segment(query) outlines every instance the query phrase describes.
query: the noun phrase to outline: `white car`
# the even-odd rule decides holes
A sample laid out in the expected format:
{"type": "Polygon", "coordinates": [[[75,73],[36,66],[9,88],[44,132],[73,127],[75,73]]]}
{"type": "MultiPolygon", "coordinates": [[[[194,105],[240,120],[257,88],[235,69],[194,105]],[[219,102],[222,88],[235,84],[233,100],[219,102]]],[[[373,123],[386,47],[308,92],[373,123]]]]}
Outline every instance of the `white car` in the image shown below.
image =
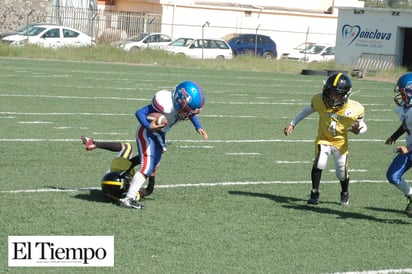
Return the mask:
{"type": "Polygon", "coordinates": [[[298,54],[303,51],[308,49],[314,45],[316,44],[311,42],[305,42],[307,43],[302,43],[295,47],[291,50],[289,51],[291,52],[286,52],[282,54],[281,59],[288,59],[289,55],[294,55],[298,54]]]}
{"type": "Polygon", "coordinates": [[[165,50],[177,54],[181,54],[187,56],[191,58],[202,59],[233,59],[233,54],[232,49],[226,41],[222,39],[207,38],[203,39],[187,38],[178,38],[167,46],[165,50]]]}
{"type": "Polygon", "coordinates": [[[45,47],[51,48],[70,47],[91,46],[95,45],[95,39],[75,29],[63,26],[50,24],[36,24],[20,33],[12,35],[7,36],[2,39],[2,42],[8,43],[12,46],[23,46],[29,44],[33,44],[45,47]]]}
{"type": "Polygon", "coordinates": [[[318,62],[333,61],[335,56],[335,47],[331,45],[323,44],[312,44],[307,47],[306,50],[302,50],[297,52],[293,52],[287,56],[287,59],[296,60],[303,62],[318,62]]]}
{"type": "Polygon", "coordinates": [[[154,49],[163,49],[174,40],[171,37],[165,34],[159,33],[141,33],[141,34],[134,36],[122,41],[113,42],[112,45],[122,49],[126,51],[130,51],[149,48],[154,49]]]}

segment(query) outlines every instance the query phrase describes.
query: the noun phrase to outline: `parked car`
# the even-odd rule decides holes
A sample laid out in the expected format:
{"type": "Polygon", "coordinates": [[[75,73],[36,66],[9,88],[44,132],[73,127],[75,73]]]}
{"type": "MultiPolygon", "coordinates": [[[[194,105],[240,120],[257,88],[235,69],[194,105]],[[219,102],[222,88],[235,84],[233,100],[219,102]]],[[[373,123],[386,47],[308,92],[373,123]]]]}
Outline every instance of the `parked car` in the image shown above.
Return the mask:
{"type": "Polygon", "coordinates": [[[305,49],[307,50],[302,50],[298,52],[292,53],[288,55],[287,59],[296,60],[303,62],[319,62],[330,61],[334,60],[335,54],[335,47],[331,45],[325,44],[312,44],[314,45],[310,45],[305,49]]]}
{"type": "Polygon", "coordinates": [[[191,38],[178,38],[168,45],[165,50],[176,54],[180,54],[185,55],[191,58],[204,59],[232,59],[233,56],[231,47],[229,46],[227,42],[222,39],[210,38],[199,39],[191,38]]]}
{"type": "Polygon", "coordinates": [[[0,33],[0,39],[4,39],[2,38],[12,35],[18,34],[36,25],[41,25],[39,24],[27,24],[29,25],[25,25],[21,26],[15,30],[13,31],[8,31],[0,33]]]}
{"type": "Polygon", "coordinates": [[[262,56],[269,59],[277,58],[277,51],[276,44],[269,36],[258,34],[230,34],[222,38],[227,41],[232,49],[235,56],[239,55],[243,55],[262,56]]]}
{"type": "Polygon", "coordinates": [[[286,52],[282,54],[281,58],[284,59],[288,59],[289,55],[295,55],[302,51],[307,50],[311,47],[317,43],[309,42],[304,42],[306,43],[302,43],[295,47],[289,52],[286,52]]]}
{"type": "Polygon", "coordinates": [[[17,34],[12,35],[4,37],[1,41],[9,44],[12,46],[23,46],[29,44],[35,44],[44,47],[56,48],[73,46],[71,47],[88,46],[96,45],[95,44],[94,38],[93,38],[75,29],[59,25],[49,24],[36,24],[25,30],[17,34]]]}
{"type": "Polygon", "coordinates": [[[134,36],[122,41],[116,41],[111,44],[116,47],[121,48],[126,51],[130,51],[149,48],[156,49],[163,49],[174,40],[171,37],[165,34],[159,33],[141,33],[141,34],[134,36]]]}

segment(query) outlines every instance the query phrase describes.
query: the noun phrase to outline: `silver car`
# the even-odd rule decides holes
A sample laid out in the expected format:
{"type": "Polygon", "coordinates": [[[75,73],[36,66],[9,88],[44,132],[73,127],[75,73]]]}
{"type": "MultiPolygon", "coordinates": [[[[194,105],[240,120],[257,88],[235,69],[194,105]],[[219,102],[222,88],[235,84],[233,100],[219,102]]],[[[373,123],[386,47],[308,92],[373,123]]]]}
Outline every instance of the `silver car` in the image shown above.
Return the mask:
{"type": "Polygon", "coordinates": [[[179,38],[169,44],[166,50],[175,54],[179,54],[187,56],[191,58],[200,59],[233,59],[233,54],[232,49],[226,41],[222,39],[212,38],[197,39],[191,38],[179,38]]]}
{"type": "Polygon", "coordinates": [[[159,33],[141,33],[141,34],[134,36],[122,41],[113,42],[112,45],[122,49],[126,51],[130,51],[144,49],[148,48],[157,49],[164,49],[169,43],[173,41],[171,37],[165,34],[159,33]]]}

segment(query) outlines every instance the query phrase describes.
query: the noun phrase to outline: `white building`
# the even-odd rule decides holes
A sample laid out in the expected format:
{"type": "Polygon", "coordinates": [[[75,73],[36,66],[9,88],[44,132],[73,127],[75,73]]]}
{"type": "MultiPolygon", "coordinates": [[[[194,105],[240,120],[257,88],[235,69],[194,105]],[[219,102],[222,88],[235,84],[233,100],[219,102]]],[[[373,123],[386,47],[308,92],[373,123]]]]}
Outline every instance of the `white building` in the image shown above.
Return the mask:
{"type": "Polygon", "coordinates": [[[162,32],[170,35],[175,38],[188,35],[199,36],[202,32],[206,36],[221,37],[230,33],[257,33],[269,35],[277,43],[278,57],[287,52],[305,41],[335,44],[338,15],[338,7],[344,6],[357,7],[363,7],[365,2],[356,0],[319,0],[315,1],[299,0],[257,0],[253,1],[247,0],[205,0],[201,1],[189,0],[180,0],[168,1],[161,1],[163,6],[162,13],[162,32]]]}
{"type": "Polygon", "coordinates": [[[357,66],[361,69],[388,69],[394,66],[403,66],[411,70],[412,66],[412,10],[379,9],[371,8],[340,8],[338,21],[336,41],[336,54],[335,61],[339,63],[355,67],[357,66]]]}

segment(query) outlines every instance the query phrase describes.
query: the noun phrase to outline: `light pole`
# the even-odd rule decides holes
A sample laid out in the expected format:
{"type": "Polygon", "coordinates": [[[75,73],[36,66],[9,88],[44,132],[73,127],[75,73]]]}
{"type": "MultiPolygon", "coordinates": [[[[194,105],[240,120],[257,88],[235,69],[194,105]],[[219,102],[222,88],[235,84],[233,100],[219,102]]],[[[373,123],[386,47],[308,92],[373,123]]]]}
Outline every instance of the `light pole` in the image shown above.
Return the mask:
{"type": "Polygon", "coordinates": [[[304,55],[304,63],[306,63],[306,58],[308,43],[308,39],[309,31],[310,27],[308,26],[305,39],[304,55]]]}
{"type": "Polygon", "coordinates": [[[258,36],[258,29],[260,28],[260,24],[259,24],[256,29],[255,42],[255,58],[257,55],[257,50],[258,36]]]}
{"type": "MultiPolygon", "coordinates": [[[[33,14],[34,10],[31,10],[26,16],[26,26],[28,29],[29,21],[29,17],[33,14]]],[[[27,42],[28,44],[28,38],[29,40],[28,33],[29,32],[26,32],[26,36],[27,42]]]]}
{"type": "Polygon", "coordinates": [[[202,26],[202,61],[204,58],[204,29],[207,25],[208,28],[210,25],[209,21],[206,21],[202,26]]]}

